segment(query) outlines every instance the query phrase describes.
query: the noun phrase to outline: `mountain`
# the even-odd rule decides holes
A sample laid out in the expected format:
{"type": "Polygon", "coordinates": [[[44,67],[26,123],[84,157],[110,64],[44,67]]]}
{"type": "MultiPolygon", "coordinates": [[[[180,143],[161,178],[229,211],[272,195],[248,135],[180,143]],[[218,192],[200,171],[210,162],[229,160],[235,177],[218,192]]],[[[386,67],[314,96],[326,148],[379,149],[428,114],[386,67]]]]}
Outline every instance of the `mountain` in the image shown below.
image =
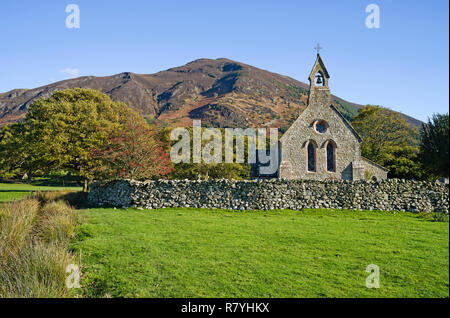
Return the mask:
{"type": "MultiPolygon", "coordinates": [[[[202,126],[225,127],[260,127],[264,126],[279,127],[284,131],[294,121],[306,106],[308,85],[288,77],[273,73],[248,65],[223,58],[215,59],[199,59],[180,67],[173,68],[153,74],[136,74],[127,72],[105,77],[89,76],[66,80],[33,89],[17,89],[0,95],[0,125],[24,119],[28,107],[37,99],[50,96],[53,92],[64,89],[78,87],[96,89],[108,94],[113,100],[124,102],[155,123],[186,126],[192,125],[192,119],[202,119],[202,126]]],[[[351,103],[333,95],[333,104],[350,120],[363,105],[351,103]]],[[[422,122],[404,114],[410,125],[420,126],[422,122]]]]}

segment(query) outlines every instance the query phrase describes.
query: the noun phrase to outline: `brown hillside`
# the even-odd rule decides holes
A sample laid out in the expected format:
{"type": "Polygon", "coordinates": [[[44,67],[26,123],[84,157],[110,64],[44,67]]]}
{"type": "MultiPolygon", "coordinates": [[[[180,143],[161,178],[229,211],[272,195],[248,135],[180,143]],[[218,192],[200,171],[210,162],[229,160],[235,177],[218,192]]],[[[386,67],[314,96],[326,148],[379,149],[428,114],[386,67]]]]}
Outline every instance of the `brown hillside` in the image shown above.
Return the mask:
{"type": "MultiPolygon", "coordinates": [[[[224,127],[269,126],[287,128],[306,106],[306,97],[308,85],[288,77],[273,73],[241,63],[222,58],[217,60],[199,59],[180,67],[173,68],[154,74],[136,74],[128,72],[106,77],[87,76],[58,82],[30,90],[18,89],[0,95],[0,125],[23,119],[28,107],[36,99],[50,96],[54,91],[76,87],[96,89],[109,95],[113,100],[122,101],[145,116],[154,119],[156,123],[167,123],[171,125],[192,125],[192,119],[201,119],[204,126],[224,127]]],[[[337,106],[349,119],[361,105],[353,104],[333,96],[337,106]]],[[[421,122],[405,115],[412,125],[419,125],[421,122]]]]}

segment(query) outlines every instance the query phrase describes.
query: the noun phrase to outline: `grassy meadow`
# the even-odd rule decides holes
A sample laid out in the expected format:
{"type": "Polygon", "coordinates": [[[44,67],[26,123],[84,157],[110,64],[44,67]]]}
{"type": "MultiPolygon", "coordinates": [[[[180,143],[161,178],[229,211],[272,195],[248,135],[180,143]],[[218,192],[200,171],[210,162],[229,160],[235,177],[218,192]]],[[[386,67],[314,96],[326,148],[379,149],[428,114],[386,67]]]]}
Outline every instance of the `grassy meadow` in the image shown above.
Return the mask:
{"type": "Polygon", "coordinates": [[[73,245],[76,251],[82,250],[84,271],[83,289],[79,291],[85,297],[449,297],[449,225],[444,222],[433,222],[411,213],[338,211],[333,210],[275,211],[233,211],[186,209],[139,210],[133,209],[91,209],[80,212],[87,219],[73,245]],[[380,289],[365,288],[366,268],[370,263],[380,267],[380,289]]]}
{"type": "Polygon", "coordinates": [[[0,204],[0,297],[449,297],[449,224],[429,215],[400,212],[323,210],[284,211],[239,211],[182,209],[139,210],[135,209],[87,208],[75,210],[63,201],[72,199],[66,192],[51,192],[33,193],[39,186],[0,184],[0,189],[9,195],[4,201],[23,198],[18,201],[0,204]],[[69,290],[65,287],[65,265],[78,262],[81,254],[81,288],[69,290]],[[368,274],[365,270],[370,263],[380,268],[380,289],[371,289],[364,287],[368,274]]]}
{"type": "Polygon", "coordinates": [[[18,199],[26,197],[35,192],[40,191],[50,191],[73,190],[81,190],[81,187],[72,186],[68,187],[54,186],[47,185],[47,183],[39,182],[35,184],[11,183],[0,183],[0,202],[4,202],[11,201],[14,199],[18,199]]]}

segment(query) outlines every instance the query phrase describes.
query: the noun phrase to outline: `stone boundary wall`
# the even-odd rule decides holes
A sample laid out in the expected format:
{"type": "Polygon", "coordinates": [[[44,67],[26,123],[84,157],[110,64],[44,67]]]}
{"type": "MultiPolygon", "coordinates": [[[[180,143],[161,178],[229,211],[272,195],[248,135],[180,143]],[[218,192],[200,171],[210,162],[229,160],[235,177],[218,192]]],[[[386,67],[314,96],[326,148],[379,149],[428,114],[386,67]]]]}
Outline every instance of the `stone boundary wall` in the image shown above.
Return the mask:
{"type": "Polygon", "coordinates": [[[169,207],[183,207],[250,210],[288,209],[299,210],[305,208],[319,208],[424,212],[448,212],[449,206],[449,185],[438,182],[434,183],[393,179],[378,181],[352,181],[332,180],[322,181],[300,180],[269,180],[247,181],[223,180],[194,181],[184,180],[165,180],[141,182],[130,180],[121,180],[104,183],[96,182],[92,184],[88,198],[90,203],[97,206],[132,207],[151,209],[169,207]]]}

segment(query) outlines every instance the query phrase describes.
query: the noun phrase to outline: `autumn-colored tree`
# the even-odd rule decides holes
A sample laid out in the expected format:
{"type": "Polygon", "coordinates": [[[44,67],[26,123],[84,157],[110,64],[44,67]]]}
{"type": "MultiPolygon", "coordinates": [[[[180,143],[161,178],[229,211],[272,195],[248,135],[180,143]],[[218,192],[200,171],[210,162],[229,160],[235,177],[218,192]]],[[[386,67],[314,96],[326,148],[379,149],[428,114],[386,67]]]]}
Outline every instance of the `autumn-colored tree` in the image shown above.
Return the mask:
{"type": "Polygon", "coordinates": [[[434,114],[431,119],[428,119],[428,123],[423,125],[421,133],[420,158],[428,173],[429,173],[434,177],[449,177],[449,113],[445,114],[434,114]]]}
{"type": "Polygon", "coordinates": [[[90,158],[95,162],[100,163],[91,168],[91,174],[97,178],[106,179],[124,178],[140,180],[156,178],[169,174],[173,170],[169,155],[165,150],[163,143],[155,139],[156,132],[149,126],[143,118],[133,111],[128,111],[127,116],[123,116],[120,127],[116,130],[109,132],[107,143],[97,148],[92,149],[90,153],[90,158]]]}
{"type": "Polygon", "coordinates": [[[401,114],[379,106],[367,105],[359,111],[358,115],[353,119],[352,124],[363,139],[361,147],[361,152],[363,156],[389,169],[389,177],[404,178],[408,179],[415,178],[415,179],[422,178],[423,170],[418,157],[419,149],[418,145],[419,141],[418,139],[419,133],[417,129],[410,126],[406,120],[401,114]]]}

